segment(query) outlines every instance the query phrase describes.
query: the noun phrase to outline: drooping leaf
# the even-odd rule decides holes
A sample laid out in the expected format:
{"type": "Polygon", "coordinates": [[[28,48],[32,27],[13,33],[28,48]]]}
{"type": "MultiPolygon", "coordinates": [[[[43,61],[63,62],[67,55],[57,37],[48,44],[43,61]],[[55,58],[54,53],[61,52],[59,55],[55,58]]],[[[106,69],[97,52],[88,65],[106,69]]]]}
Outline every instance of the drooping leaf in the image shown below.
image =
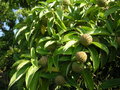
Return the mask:
{"type": "Polygon", "coordinates": [[[46,48],[56,42],[54,41],[49,41],[45,43],[44,48],[46,48]]]}
{"type": "Polygon", "coordinates": [[[40,77],[38,76],[40,76],[38,70],[36,73],[35,71],[34,77],[33,77],[29,86],[29,90],[37,90],[37,86],[39,85],[39,81],[40,77]]]}
{"type": "Polygon", "coordinates": [[[103,82],[100,86],[100,88],[104,89],[111,88],[115,86],[120,86],[120,78],[116,78],[116,79],[107,80],[103,82]]]}
{"type": "Polygon", "coordinates": [[[23,26],[21,29],[20,28],[16,34],[16,37],[18,37],[22,31],[26,30],[27,26],[23,26]]]}
{"type": "MultiPolygon", "coordinates": [[[[16,61],[12,66],[12,68],[13,68],[17,66],[21,63],[23,62],[26,62],[26,60],[24,59],[16,61]]],[[[28,60],[27,61],[28,61],[28,60]]]]}
{"type": "Polygon", "coordinates": [[[106,17],[111,14],[118,10],[120,10],[120,7],[119,6],[115,6],[111,8],[109,8],[109,9],[105,11],[105,15],[106,17]]]}
{"type": "Polygon", "coordinates": [[[31,49],[31,58],[34,59],[36,58],[35,52],[35,48],[33,46],[31,49]]]}
{"type": "Polygon", "coordinates": [[[106,26],[108,31],[112,34],[113,32],[112,27],[110,26],[112,26],[108,20],[106,20],[106,26]]]}
{"type": "Polygon", "coordinates": [[[89,47],[88,50],[89,48],[90,56],[91,61],[92,59],[94,71],[96,71],[99,67],[100,63],[99,56],[97,50],[93,47],[89,47]]]}
{"type": "Polygon", "coordinates": [[[40,67],[32,66],[28,69],[28,70],[26,74],[25,83],[26,81],[26,86],[29,87],[33,78],[35,73],[36,73],[39,68],[40,67]]]}
{"type": "Polygon", "coordinates": [[[10,80],[9,84],[9,88],[22,77],[26,72],[28,68],[27,64],[26,66],[23,67],[14,73],[10,80]]]}
{"type": "Polygon", "coordinates": [[[41,43],[48,40],[52,39],[53,38],[49,37],[45,36],[47,37],[40,38],[39,43],[41,43]]]}
{"type": "Polygon", "coordinates": [[[63,50],[65,51],[77,42],[76,40],[70,40],[72,41],[68,41],[64,47],[63,50]]]}
{"type": "Polygon", "coordinates": [[[21,69],[23,67],[27,64],[30,63],[30,60],[25,60],[20,63],[19,64],[17,67],[17,70],[21,69]]]}
{"type": "Polygon", "coordinates": [[[86,69],[82,71],[81,74],[84,79],[85,82],[87,86],[88,89],[89,87],[89,90],[94,90],[94,82],[93,81],[91,72],[88,70],[86,69]]]}
{"type": "Polygon", "coordinates": [[[108,54],[109,52],[109,48],[108,50],[107,46],[102,43],[94,42],[92,42],[92,44],[103,50],[108,54]]]}
{"type": "Polygon", "coordinates": [[[50,54],[48,51],[43,48],[39,46],[36,48],[36,52],[42,55],[50,54]]]}

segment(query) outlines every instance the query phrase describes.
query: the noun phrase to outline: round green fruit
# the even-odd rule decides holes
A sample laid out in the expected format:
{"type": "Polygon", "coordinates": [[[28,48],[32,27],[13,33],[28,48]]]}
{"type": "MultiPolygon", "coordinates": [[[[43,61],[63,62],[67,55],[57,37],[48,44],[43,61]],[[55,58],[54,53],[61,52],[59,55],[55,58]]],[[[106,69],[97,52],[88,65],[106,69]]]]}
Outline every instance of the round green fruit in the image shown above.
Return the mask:
{"type": "Polygon", "coordinates": [[[92,36],[88,34],[85,34],[81,35],[80,39],[80,43],[85,46],[87,46],[91,44],[93,40],[92,36]]]}
{"type": "Polygon", "coordinates": [[[83,69],[80,63],[74,62],[72,64],[72,71],[79,73],[77,72],[79,72],[83,69]]]}
{"type": "Polygon", "coordinates": [[[76,57],[77,61],[82,62],[86,62],[87,58],[87,54],[85,52],[81,51],[76,53],[76,57]]]}
{"type": "Polygon", "coordinates": [[[107,4],[107,0],[95,0],[97,1],[97,5],[100,7],[105,7],[107,4]]]}
{"type": "Polygon", "coordinates": [[[42,56],[39,61],[39,64],[42,66],[46,66],[48,62],[48,60],[47,56],[42,56]]]}
{"type": "Polygon", "coordinates": [[[61,85],[65,84],[65,78],[61,75],[59,75],[55,77],[55,82],[57,85],[61,85]]]}

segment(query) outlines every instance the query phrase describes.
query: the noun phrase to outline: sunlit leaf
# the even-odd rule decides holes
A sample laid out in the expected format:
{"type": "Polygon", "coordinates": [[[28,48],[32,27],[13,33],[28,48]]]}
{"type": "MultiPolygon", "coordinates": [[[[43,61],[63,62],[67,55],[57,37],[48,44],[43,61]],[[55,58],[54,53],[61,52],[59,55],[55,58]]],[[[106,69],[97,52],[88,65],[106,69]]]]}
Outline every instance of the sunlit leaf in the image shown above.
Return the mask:
{"type": "Polygon", "coordinates": [[[98,47],[103,50],[108,54],[109,52],[109,48],[108,50],[107,46],[102,43],[94,42],[92,42],[92,44],[98,47]]]}
{"type": "Polygon", "coordinates": [[[28,70],[26,74],[26,78],[25,79],[27,88],[28,86],[29,88],[29,86],[31,83],[34,76],[34,75],[39,68],[40,67],[32,66],[28,69],[28,70]]]}
{"type": "Polygon", "coordinates": [[[64,47],[63,50],[65,51],[77,42],[78,41],[72,40],[70,41],[68,41],[64,47]]]}
{"type": "Polygon", "coordinates": [[[9,88],[22,77],[26,72],[28,68],[28,66],[26,66],[22,68],[14,73],[10,80],[9,87],[9,88]]]}

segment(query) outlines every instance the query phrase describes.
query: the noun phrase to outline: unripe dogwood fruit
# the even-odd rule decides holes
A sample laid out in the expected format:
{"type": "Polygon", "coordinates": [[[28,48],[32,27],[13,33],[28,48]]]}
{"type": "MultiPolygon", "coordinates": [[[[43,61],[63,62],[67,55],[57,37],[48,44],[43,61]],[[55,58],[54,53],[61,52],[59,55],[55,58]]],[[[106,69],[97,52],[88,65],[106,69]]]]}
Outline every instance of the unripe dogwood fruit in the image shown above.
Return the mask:
{"type": "Polygon", "coordinates": [[[97,1],[97,5],[100,7],[105,7],[107,4],[107,0],[95,0],[97,1]]]}
{"type": "Polygon", "coordinates": [[[76,53],[76,57],[77,61],[82,62],[86,62],[87,58],[87,54],[85,52],[81,51],[76,53]]]}
{"type": "Polygon", "coordinates": [[[55,83],[58,85],[62,85],[66,83],[64,82],[66,82],[64,77],[61,75],[59,75],[55,77],[55,83]]]}
{"type": "Polygon", "coordinates": [[[80,38],[80,43],[85,46],[87,46],[91,44],[93,40],[92,36],[88,34],[83,34],[80,38]]]}
{"type": "Polygon", "coordinates": [[[42,66],[46,66],[48,62],[48,60],[47,56],[42,56],[39,61],[39,64],[42,66]]]}
{"type": "Polygon", "coordinates": [[[79,73],[77,72],[79,72],[83,69],[80,63],[74,62],[72,64],[72,71],[79,73]]]}

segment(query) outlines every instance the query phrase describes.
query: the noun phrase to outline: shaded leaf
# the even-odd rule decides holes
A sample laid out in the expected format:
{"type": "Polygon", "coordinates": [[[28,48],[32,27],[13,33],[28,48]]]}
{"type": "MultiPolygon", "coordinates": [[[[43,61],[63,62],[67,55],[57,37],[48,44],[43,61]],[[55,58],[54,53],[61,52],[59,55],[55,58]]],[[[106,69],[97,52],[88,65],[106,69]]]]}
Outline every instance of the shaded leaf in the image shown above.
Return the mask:
{"type": "Polygon", "coordinates": [[[120,7],[119,6],[115,6],[111,8],[109,8],[109,9],[105,11],[105,15],[106,17],[111,14],[118,10],[120,10],[120,7]]]}
{"type": "Polygon", "coordinates": [[[93,61],[93,66],[95,72],[99,67],[100,62],[99,57],[97,50],[93,47],[90,47],[88,48],[90,52],[91,57],[90,55],[90,59],[93,61]]]}
{"type": "Polygon", "coordinates": [[[107,80],[103,82],[100,86],[100,87],[104,89],[111,88],[115,86],[120,86],[120,78],[116,78],[116,79],[107,80]]]}
{"type": "Polygon", "coordinates": [[[86,69],[81,72],[82,76],[83,77],[86,84],[89,89],[90,90],[94,90],[94,82],[93,81],[91,72],[88,70],[86,69]]]}

